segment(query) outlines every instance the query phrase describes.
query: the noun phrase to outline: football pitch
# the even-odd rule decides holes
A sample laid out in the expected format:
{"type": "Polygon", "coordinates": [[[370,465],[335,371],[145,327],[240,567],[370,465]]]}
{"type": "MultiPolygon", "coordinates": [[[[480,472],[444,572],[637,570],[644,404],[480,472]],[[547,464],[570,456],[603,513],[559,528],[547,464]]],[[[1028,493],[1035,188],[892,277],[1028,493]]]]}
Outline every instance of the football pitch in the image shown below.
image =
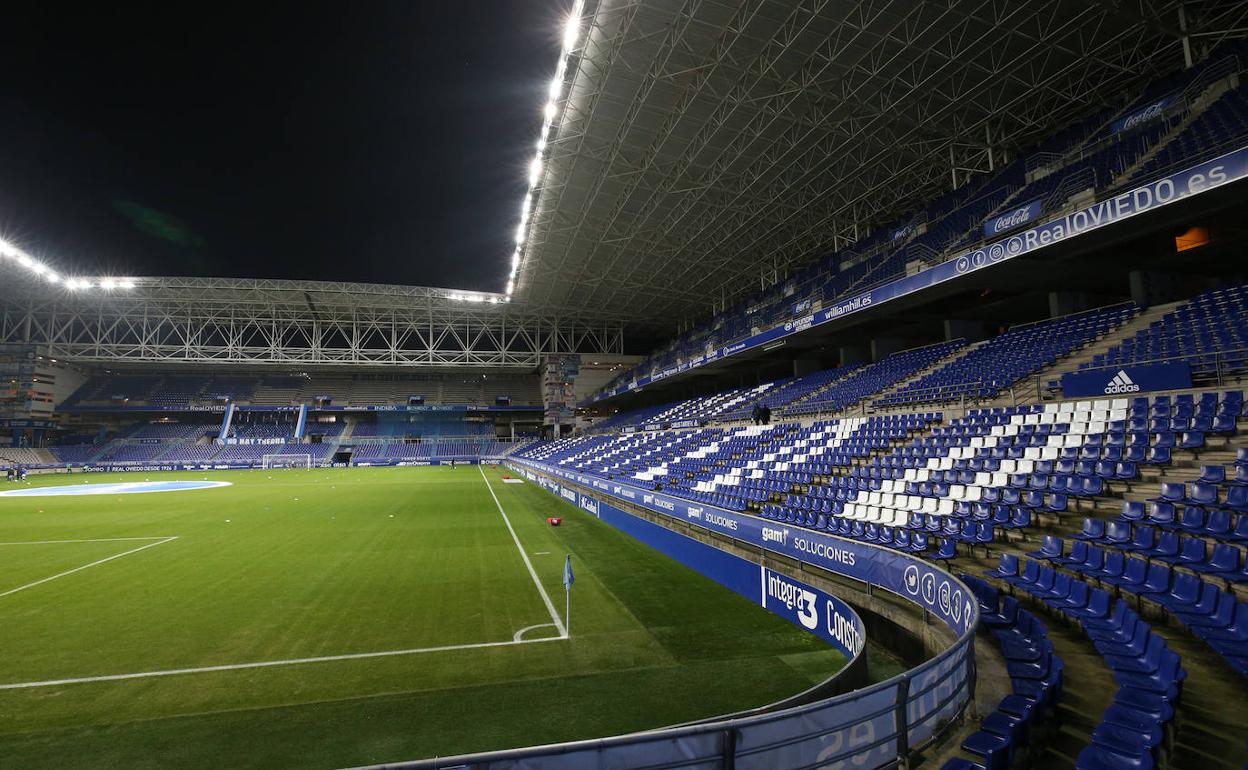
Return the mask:
{"type": "Polygon", "coordinates": [[[136,494],[0,496],[0,768],[185,767],[335,768],[594,737],[685,722],[772,702],[820,682],[844,665],[844,657],[819,640],[533,485],[503,483],[504,468],[460,467],[58,475],[0,489],[206,479],[229,486],[136,494]],[[571,554],[576,580],[571,593],[570,636],[562,580],[565,554],[571,554]],[[548,515],[564,516],[563,527],[548,527],[548,515]]]}

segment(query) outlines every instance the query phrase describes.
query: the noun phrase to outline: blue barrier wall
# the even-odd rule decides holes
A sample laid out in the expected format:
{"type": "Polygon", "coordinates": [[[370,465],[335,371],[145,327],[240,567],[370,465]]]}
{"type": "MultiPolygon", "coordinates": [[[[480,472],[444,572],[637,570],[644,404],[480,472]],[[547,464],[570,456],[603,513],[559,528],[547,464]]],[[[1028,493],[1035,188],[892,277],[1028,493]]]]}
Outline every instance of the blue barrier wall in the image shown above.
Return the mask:
{"type": "Polygon", "coordinates": [[[606,500],[566,487],[553,489],[546,487],[616,529],[695,570],[796,625],[822,638],[852,661],[863,649],[865,629],[857,613],[842,600],[815,587],[655,523],[626,512],[606,500]]]}

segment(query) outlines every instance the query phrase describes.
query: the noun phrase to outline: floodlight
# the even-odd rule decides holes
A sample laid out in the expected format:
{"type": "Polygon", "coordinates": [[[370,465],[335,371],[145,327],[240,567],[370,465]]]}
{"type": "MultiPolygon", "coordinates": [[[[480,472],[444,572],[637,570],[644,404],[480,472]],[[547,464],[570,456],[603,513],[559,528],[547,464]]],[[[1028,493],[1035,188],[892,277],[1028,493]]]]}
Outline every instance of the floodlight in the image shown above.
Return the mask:
{"type": "Polygon", "coordinates": [[[579,36],[580,8],[579,2],[574,9],[574,13],[566,20],[563,36],[563,47],[565,52],[571,51],[577,41],[579,36]]]}
{"type": "Polygon", "coordinates": [[[535,185],[540,177],[542,169],[542,161],[540,155],[535,157],[530,166],[530,172],[529,179],[530,185],[535,185]]]}

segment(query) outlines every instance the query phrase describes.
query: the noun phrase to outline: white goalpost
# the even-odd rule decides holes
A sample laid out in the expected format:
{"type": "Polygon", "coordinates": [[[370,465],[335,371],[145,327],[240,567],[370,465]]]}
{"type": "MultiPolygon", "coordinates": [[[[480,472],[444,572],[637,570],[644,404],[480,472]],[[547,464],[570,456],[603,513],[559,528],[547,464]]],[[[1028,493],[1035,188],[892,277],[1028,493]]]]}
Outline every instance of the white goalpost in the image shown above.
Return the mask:
{"type": "Polygon", "coordinates": [[[290,468],[299,468],[310,469],[312,464],[311,454],[282,454],[266,454],[262,456],[262,468],[267,469],[290,468]]]}

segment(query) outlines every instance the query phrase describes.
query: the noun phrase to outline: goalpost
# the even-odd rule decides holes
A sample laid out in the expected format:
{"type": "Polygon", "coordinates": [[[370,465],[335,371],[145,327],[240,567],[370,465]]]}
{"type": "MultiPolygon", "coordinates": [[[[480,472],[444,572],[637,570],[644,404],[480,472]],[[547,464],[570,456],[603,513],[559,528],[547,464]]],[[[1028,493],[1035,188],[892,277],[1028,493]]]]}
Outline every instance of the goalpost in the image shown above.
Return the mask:
{"type": "Polygon", "coordinates": [[[312,464],[311,454],[282,454],[266,454],[262,456],[262,468],[266,469],[289,468],[299,468],[310,469],[312,464]]]}

